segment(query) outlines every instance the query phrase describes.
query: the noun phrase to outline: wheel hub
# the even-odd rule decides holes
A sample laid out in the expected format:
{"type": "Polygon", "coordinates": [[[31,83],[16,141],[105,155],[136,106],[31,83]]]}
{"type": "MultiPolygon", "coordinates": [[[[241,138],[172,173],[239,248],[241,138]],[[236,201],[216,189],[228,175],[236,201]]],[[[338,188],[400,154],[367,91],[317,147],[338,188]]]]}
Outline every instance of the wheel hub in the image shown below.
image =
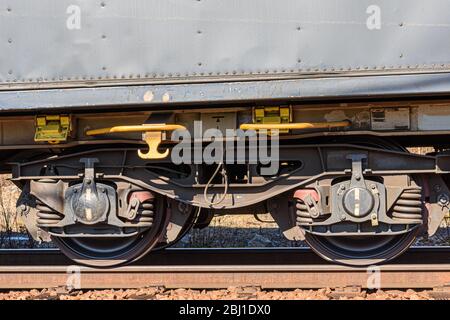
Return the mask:
{"type": "Polygon", "coordinates": [[[355,217],[364,217],[368,215],[372,210],[374,208],[375,200],[371,192],[364,188],[358,187],[354,187],[346,192],[343,198],[343,207],[347,213],[355,217]]]}

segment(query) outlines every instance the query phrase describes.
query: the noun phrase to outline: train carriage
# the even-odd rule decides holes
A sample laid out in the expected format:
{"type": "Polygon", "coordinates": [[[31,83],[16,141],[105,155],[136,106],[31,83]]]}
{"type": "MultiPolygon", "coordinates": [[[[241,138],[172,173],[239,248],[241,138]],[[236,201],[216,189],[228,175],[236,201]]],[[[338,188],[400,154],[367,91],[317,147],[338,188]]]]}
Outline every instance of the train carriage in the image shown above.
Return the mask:
{"type": "Polygon", "coordinates": [[[54,242],[65,254],[78,263],[96,266],[112,266],[133,262],[149,252],[175,244],[191,227],[206,227],[215,214],[271,214],[288,240],[305,240],[314,251],[331,262],[353,265],[367,265],[385,262],[405,252],[419,234],[434,234],[449,210],[450,141],[450,2],[443,0],[342,0],[176,0],[85,1],[77,0],[0,0],[0,167],[22,191],[16,207],[33,239],[54,242]],[[413,153],[411,147],[432,147],[428,154],[413,153]]]}

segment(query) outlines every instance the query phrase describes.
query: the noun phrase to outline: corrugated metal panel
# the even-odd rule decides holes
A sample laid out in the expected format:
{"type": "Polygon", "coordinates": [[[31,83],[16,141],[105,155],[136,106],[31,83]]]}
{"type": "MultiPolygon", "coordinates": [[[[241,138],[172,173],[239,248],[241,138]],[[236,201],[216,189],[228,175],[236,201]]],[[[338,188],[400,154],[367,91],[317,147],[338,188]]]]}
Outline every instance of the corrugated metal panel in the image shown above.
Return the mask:
{"type": "Polygon", "coordinates": [[[350,72],[387,72],[392,69],[407,72],[422,70],[450,70],[450,1],[446,0],[372,0],[119,0],[88,1],[84,0],[0,0],[0,86],[6,89],[39,83],[65,85],[87,81],[120,83],[125,81],[190,80],[203,78],[212,80],[237,79],[244,77],[292,76],[317,73],[350,72]],[[371,29],[374,25],[371,19],[378,7],[380,11],[380,29],[371,29]],[[78,8],[80,12],[79,29],[76,21],[78,8]]]}

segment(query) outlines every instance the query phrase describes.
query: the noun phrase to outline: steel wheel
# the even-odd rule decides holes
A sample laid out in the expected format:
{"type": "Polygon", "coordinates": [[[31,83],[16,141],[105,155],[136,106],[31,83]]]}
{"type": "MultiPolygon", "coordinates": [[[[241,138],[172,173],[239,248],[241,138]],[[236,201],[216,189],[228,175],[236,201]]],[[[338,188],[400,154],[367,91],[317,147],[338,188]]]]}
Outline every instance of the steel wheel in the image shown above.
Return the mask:
{"type": "Polygon", "coordinates": [[[72,260],[80,264],[96,267],[108,267],[121,265],[135,261],[145,255],[156,246],[162,235],[166,225],[164,199],[159,197],[156,204],[157,209],[153,226],[149,229],[134,236],[126,237],[60,237],[52,236],[53,242],[58,246],[62,253],[69,257],[72,260]]]}
{"type": "MultiPolygon", "coordinates": [[[[306,232],[305,237],[306,241],[313,251],[326,260],[335,263],[356,266],[363,266],[381,263],[391,260],[400,255],[410,247],[418,234],[419,228],[416,228],[406,233],[398,235],[379,235],[360,237],[330,236],[321,236],[306,232]]],[[[405,148],[392,141],[375,137],[365,137],[363,138],[339,139],[340,142],[362,146],[378,148],[386,150],[399,151],[407,151],[405,148]]]]}
{"type": "Polygon", "coordinates": [[[389,235],[385,236],[355,237],[350,238],[346,237],[327,237],[306,233],[306,241],[313,251],[326,260],[336,263],[357,266],[363,266],[382,263],[390,260],[398,256],[408,249],[415,239],[417,234],[418,228],[407,233],[393,236],[389,235]]]}

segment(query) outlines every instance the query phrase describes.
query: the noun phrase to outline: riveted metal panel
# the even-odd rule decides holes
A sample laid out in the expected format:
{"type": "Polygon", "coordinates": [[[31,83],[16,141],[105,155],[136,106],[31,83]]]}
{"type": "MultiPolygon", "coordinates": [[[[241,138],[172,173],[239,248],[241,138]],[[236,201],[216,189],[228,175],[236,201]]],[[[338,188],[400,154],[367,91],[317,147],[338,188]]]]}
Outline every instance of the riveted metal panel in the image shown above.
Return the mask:
{"type": "Polygon", "coordinates": [[[440,74],[397,75],[385,76],[347,77],[332,78],[234,82],[181,84],[158,84],[148,85],[87,88],[51,89],[8,91],[0,91],[0,112],[9,112],[65,111],[69,109],[74,110],[118,110],[126,107],[152,109],[166,109],[170,106],[177,105],[207,105],[231,102],[247,102],[275,100],[279,101],[328,99],[377,98],[433,95],[438,96],[448,95],[450,91],[450,72],[440,74]]]}
{"type": "Polygon", "coordinates": [[[450,2],[445,0],[369,0],[126,0],[87,1],[83,0],[0,0],[0,89],[39,87],[122,84],[128,82],[147,83],[161,81],[219,81],[249,78],[277,78],[334,73],[346,74],[433,71],[450,70],[450,2]]]}

